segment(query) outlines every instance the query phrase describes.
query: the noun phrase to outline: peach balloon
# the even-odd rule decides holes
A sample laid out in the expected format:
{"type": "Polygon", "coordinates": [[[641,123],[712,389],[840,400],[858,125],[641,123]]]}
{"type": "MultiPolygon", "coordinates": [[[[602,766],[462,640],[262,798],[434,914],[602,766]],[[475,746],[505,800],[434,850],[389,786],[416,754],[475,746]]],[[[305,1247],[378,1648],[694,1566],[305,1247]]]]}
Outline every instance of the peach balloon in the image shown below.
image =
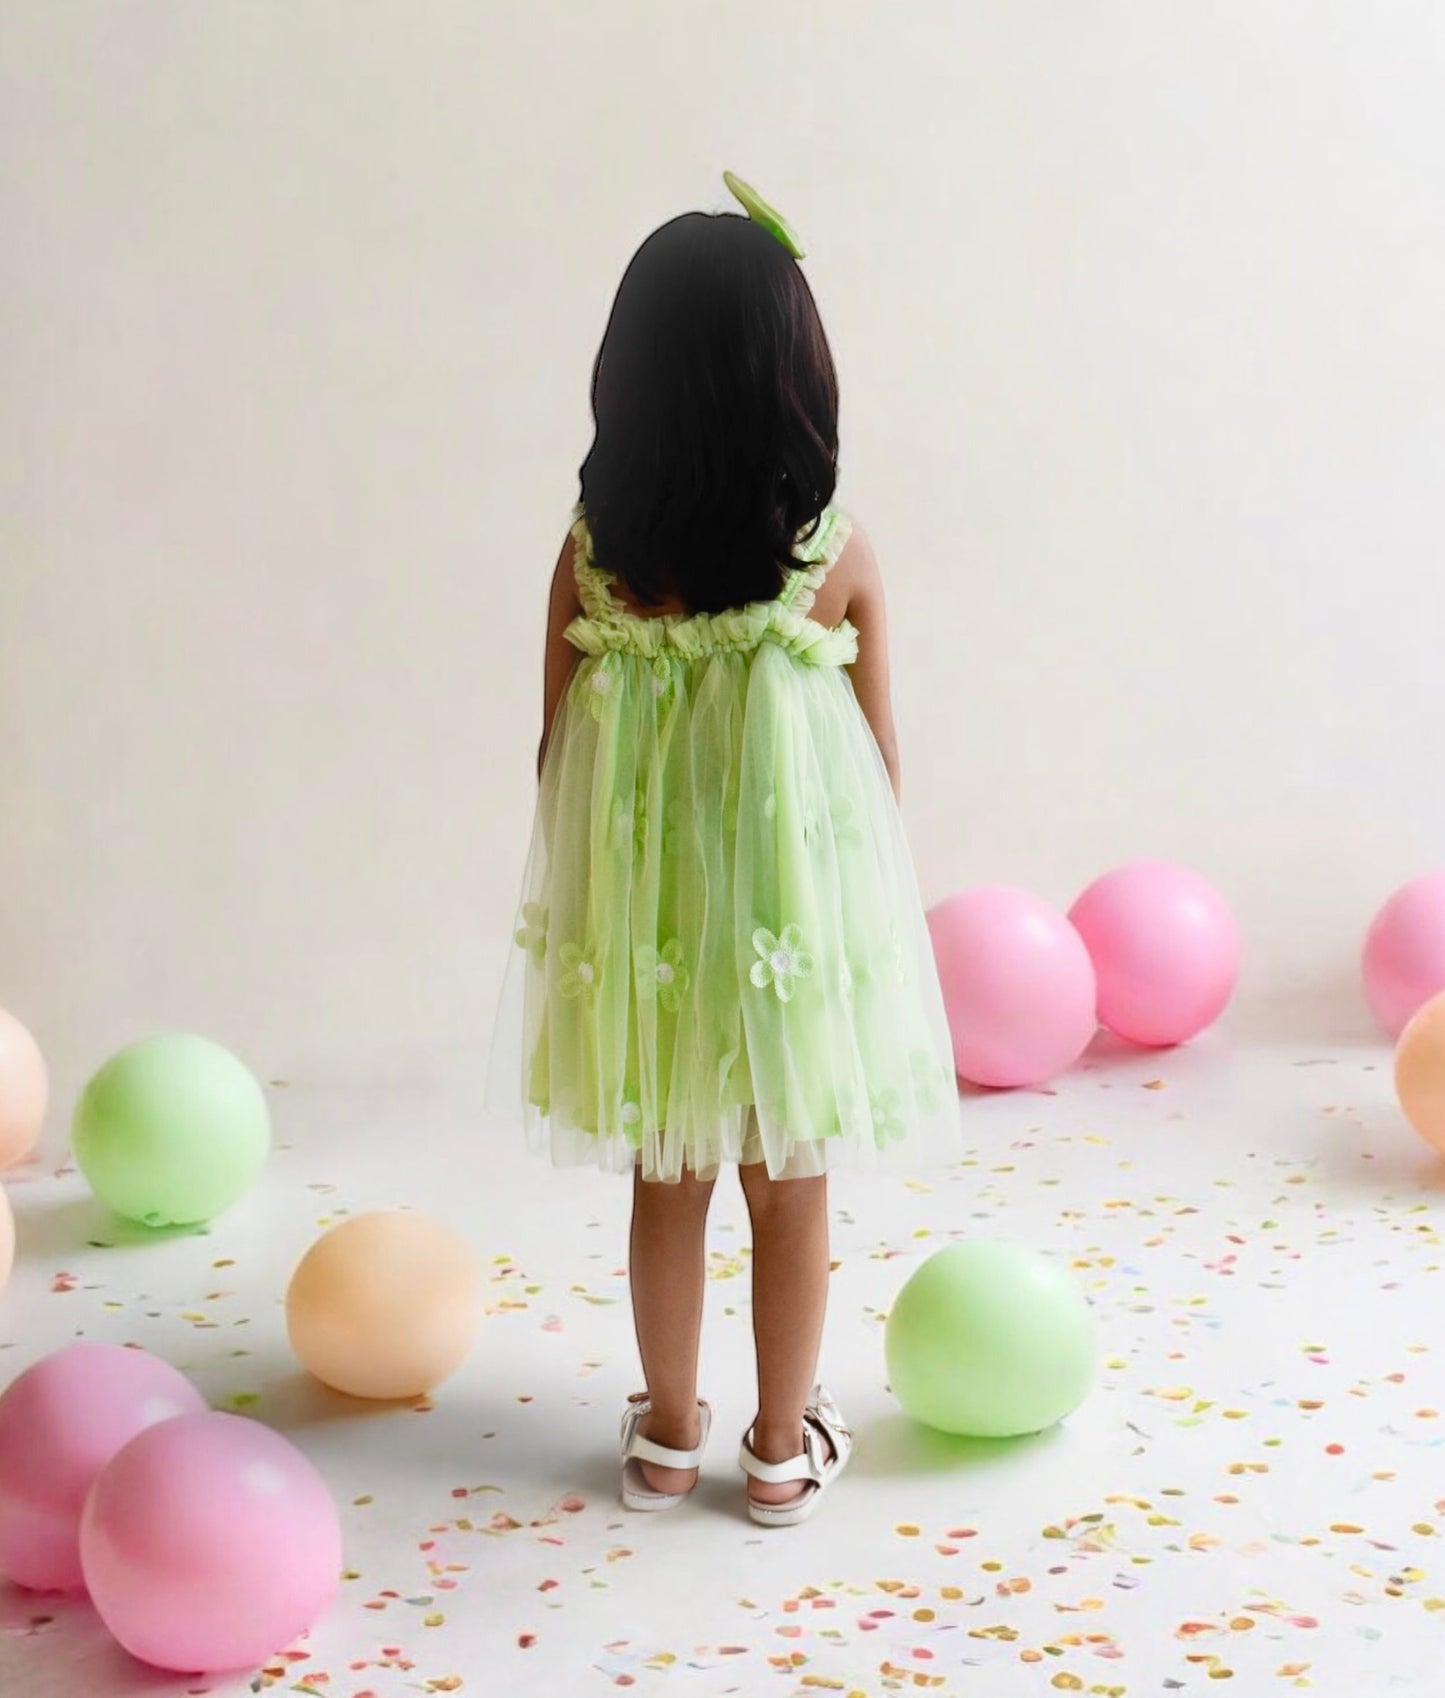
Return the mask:
{"type": "Polygon", "coordinates": [[[1445,992],[1428,1000],[1411,1018],[1400,1037],[1395,1056],[1395,1085],[1401,1108],[1416,1131],[1435,1148],[1445,1155],[1445,992]]]}
{"type": "Polygon", "coordinates": [[[48,1077],[46,1065],[35,1039],[17,1019],[0,1008],[0,1169],[8,1168],[25,1159],[36,1145],[44,1118],[48,1097],[48,1077]]]}
{"type": "Polygon", "coordinates": [[[13,1214],[7,1195],[0,1187],[0,1293],[4,1292],[13,1268],[15,1247],[15,1231],[13,1214]]]}
{"type": "Polygon", "coordinates": [[[478,1263],[470,1246],[456,1233],[423,1215],[407,1211],[381,1211],[357,1216],[332,1227],[310,1247],[292,1276],[286,1299],[288,1334],[298,1357],[319,1380],[339,1391],[371,1400],[416,1397],[453,1375],[469,1353],[479,1322],[480,1292],[478,1263]]]}

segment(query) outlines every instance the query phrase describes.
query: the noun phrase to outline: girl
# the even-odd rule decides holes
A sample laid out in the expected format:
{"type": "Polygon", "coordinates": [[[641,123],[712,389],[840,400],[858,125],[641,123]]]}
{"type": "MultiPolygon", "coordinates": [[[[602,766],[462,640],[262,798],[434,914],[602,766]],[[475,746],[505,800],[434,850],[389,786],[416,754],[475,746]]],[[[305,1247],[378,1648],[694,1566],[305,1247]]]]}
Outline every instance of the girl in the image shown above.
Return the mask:
{"type": "Polygon", "coordinates": [[[595,433],[553,580],[546,646],[539,799],[514,960],[503,997],[522,1042],[495,1041],[492,1108],[521,1110],[531,1144],[559,1164],[588,1163],[633,1174],[630,1280],[646,1390],[631,1397],[622,1419],[623,1501],[633,1509],[673,1508],[693,1486],[712,1415],[696,1390],[706,1213],[719,1166],[736,1162],[752,1226],[758,1409],[739,1449],[752,1520],[770,1526],[802,1521],[847,1461],[852,1437],[826,1387],[814,1382],[830,1269],[825,1175],[833,1166],[914,1167],[957,1155],[957,1101],[943,1004],[897,805],[898,779],[879,568],[863,532],[835,503],[838,397],[834,364],[791,229],[729,173],[748,215],[686,213],[653,232],[627,266],[591,373],[595,433]]]}

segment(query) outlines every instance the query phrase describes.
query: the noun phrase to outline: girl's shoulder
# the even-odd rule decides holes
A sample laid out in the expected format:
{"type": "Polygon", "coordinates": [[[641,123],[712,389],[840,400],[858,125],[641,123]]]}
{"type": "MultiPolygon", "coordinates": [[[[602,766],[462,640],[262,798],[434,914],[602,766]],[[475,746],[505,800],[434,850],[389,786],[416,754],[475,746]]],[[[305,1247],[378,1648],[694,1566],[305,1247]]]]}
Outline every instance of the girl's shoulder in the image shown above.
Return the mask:
{"type": "Polygon", "coordinates": [[[880,569],[867,533],[852,511],[837,508],[828,510],[836,515],[825,536],[820,524],[818,559],[806,571],[812,581],[812,615],[821,623],[831,626],[848,617],[859,604],[878,596],[881,590],[880,569]]]}

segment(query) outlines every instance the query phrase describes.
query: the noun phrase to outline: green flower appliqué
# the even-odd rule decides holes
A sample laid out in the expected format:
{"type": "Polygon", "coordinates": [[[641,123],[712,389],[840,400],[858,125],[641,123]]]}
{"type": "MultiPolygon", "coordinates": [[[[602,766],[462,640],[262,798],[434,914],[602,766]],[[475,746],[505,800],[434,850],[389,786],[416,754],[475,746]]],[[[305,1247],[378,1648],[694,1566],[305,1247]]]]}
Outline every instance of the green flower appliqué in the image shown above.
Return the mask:
{"type": "Polygon", "coordinates": [[[655,999],[669,1012],[676,1012],[690,983],[690,975],[685,965],[681,941],[675,938],[666,942],[661,951],[649,945],[639,947],[635,955],[638,995],[645,1000],[655,999]]]}
{"type": "Polygon", "coordinates": [[[613,843],[616,848],[632,850],[640,854],[644,848],[648,826],[645,810],[639,797],[631,800],[620,799],[614,804],[613,821],[613,843]]]}
{"type": "Polygon", "coordinates": [[[754,931],[752,942],[758,958],[751,966],[750,978],[753,985],[762,989],[772,987],[781,1002],[792,1000],[798,981],[811,977],[815,965],[813,956],[806,951],[800,928],[795,924],[787,924],[779,937],[762,927],[754,931]]]}
{"type": "Polygon", "coordinates": [[[676,697],[676,681],[672,667],[663,659],[655,663],[649,683],[651,693],[658,705],[660,711],[665,711],[676,697]]]}
{"type": "Polygon", "coordinates": [[[547,942],[548,911],[537,903],[525,903],[522,910],[523,925],[515,932],[515,941],[539,967],[545,961],[547,942]]]}
{"type": "Polygon", "coordinates": [[[841,796],[832,802],[830,811],[833,834],[836,845],[852,847],[861,846],[864,835],[854,820],[854,804],[851,797],[841,796]]]}
{"type": "Polygon", "coordinates": [[[816,805],[809,803],[803,815],[804,839],[809,843],[831,843],[835,851],[860,846],[863,842],[863,834],[854,817],[854,805],[851,797],[843,796],[830,800],[820,800],[816,805]]]}
{"type": "Polygon", "coordinates": [[[870,1098],[871,1116],[875,1139],[880,1142],[899,1139],[905,1133],[905,1126],[901,1111],[900,1093],[894,1088],[884,1088],[870,1098]]]}
{"type": "Polygon", "coordinates": [[[600,972],[592,953],[583,950],[576,942],[563,945],[560,954],[560,960],[563,970],[558,985],[562,995],[569,998],[591,997],[600,979],[600,972]]]}
{"type": "Polygon", "coordinates": [[[953,1070],[937,1060],[924,1050],[914,1050],[909,1057],[915,1096],[924,1112],[930,1114],[937,1112],[944,1101],[944,1094],[951,1085],[955,1090],[953,1070]]]}

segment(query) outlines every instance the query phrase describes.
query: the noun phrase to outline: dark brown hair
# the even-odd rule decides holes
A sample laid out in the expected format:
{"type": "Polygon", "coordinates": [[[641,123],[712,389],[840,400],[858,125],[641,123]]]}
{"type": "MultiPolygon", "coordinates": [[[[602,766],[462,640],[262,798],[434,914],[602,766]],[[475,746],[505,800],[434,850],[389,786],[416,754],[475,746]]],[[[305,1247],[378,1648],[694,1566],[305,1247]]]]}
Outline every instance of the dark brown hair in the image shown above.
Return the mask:
{"type": "Polygon", "coordinates": [[[798,532],[810,535],[836,486],[838,389],[834,363],[811,290],[797,262],[769,231],[741,214],[689,212],[653,231],[634,254],[620,283],[592,371],[590,396],[596,434],[578,475],[596,563],[624,583],[641,606],[654,606],[674,595],[691,611],[717,611],[777,596],[789,569],[798,532]]]}

